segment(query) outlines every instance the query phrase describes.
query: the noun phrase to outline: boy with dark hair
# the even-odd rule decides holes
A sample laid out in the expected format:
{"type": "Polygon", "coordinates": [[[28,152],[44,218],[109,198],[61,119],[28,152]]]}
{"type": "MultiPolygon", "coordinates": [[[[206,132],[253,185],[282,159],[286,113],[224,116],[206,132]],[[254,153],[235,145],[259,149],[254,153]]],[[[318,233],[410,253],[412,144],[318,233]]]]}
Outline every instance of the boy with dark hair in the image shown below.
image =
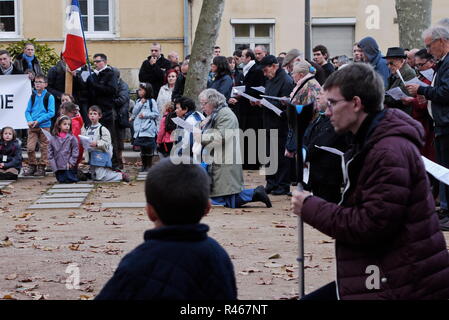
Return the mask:
{"type": "Polygon", "coordinates": [[[325,46],[321,45],[317,45],[317,46],[313,48],[313,52],[314,58],[313,57],[314,62],[320,65],[323,69],[325,71],[326,79],[335,71],[333,64],[329,63],[328,58],[329,60],[329,54],[328,50],[325,46]]]}
{"type": "Polygon", "coordinates": [[[47,77],[41,74],[36,75],[34,84],[35,88],[28,103],[28,106],[25,112],[25,116],[29,126],[27,143],[28,161],[29,166],[24,173],[25,176],[45,176],[45,169],[48,159],[48,141],[42,130],[50,131],[51,124],[51,120],[55,113],[55,98],[46,89],[48,82],[47,77]],[[40,162],[36,158],[36,144],[39,144],[41,155],[40,162]]]}
{"type": "MultiPolygon", "coordinates": [[[[200,223],[201,218],[209,212],[211,207],[209,199],[210,180],[205,171],[199,165],[187,164],[176,165],[167,157],[159,162],[150,169],[145,183],[146,209],[149,219],[155,224],[155,228],[145,232],[144,236],[145,242],[123,258],[114,274],[96,298],[98,300],[142,300],[151,299],[194,300],[237,299],[237,292],[233,265],[227,253],[215,240],[207,236],[208,226],[200,223]]],[[[185,159],[184,163],[192,163],[191,159],[185,159]]]]}

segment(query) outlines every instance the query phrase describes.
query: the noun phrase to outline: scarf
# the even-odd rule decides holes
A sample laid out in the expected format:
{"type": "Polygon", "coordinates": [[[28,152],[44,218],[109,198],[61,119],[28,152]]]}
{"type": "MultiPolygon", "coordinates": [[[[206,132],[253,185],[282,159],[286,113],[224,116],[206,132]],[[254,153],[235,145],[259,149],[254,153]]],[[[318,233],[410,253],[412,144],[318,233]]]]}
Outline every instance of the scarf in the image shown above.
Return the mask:
{"type": "Polygon", "coordinates": [[[13,69],[13,64],[11,64],[10,67],[6,68],[8,69],[2,69],[4,68],[0,66],[1,70],[4,76],[5,75],[10,75],[12,73],[13,69]]]}
{"type": "Polygon", "coordinates": [[[251,60],[250,62],[243,67],[243,73],[245,77],[249,71],[255,64],[256,63],[255,60],[251,60]]]}
{"type": "Polygon", "coordinates": [[[25,54],[23,54],[23,58],[24,58],[28,65],[28,69],[33,70],[33,66],[32,62],[35,58],[35,55],[34,55],[30,57],[25,54]]]}
{"type": "Polygon", "coordinates": [[[215,126],[216,119],[220,110],[228,106],[224,104],[216,108],[211,115],[207,118],[207,122],[205,124],[203,128],[203,132],[207,130],[208,129],[213,128],[214,124],[215,126]]]}

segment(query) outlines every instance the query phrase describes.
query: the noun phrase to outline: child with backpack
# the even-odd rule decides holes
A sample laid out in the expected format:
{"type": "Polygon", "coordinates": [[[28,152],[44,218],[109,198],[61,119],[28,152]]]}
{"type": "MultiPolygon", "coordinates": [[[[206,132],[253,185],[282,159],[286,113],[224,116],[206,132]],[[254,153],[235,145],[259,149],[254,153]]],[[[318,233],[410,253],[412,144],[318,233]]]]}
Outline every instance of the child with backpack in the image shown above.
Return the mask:
{"type": "Polygon", "coordinates": [[[145,183],[146,213],[156,227],[144,233],[144,242],[123,258],[111,279],[106,284],[97,296],[95,300],[237,300],[237,290],[233,264],[227,252],[217,241],[208,236],[209,227],[199,222],[212,209],[209,201],[210,191],[210,180],[207,174],[199,165],[190,164],[192,159],[186,159],[179,164],[174,164],[168,157],[160,161],[149,170],[145,183]]]}
{"type": "Polygon", "coordinates": [[[48,159],[48,141],[42,130],[50,131],[51,124],[51,120],[55,113],[55,98],[46,89],[48,82],[47,77],[43,75],[36,75],[34,83],[35,89],[32,94],[25,112],[25,116],[28,123],[28,137],[27,141],[28,167],[24,172],[24,176],[45,176],[45,169],[48,159]],[[38,143],[41,154],[39,162],[36,158],[36,154],[35,150],[38,143]]]}
{"type": "Polygon", "coordinates": [[[99,123],[100,119],[102,116],[102,112],[99,106],[94,105],[89,108],[88,112],[88,116],[91,123],[87,128],[83,127],[82,132],[83,137],[89,138],[90,142],[89,149],[85,150],[85,158],[88,162],[90,166],[90,173],[93,180],[105,182],[130,181],[129,176],[125,172],[112,170],[112,158],[113,150],[110,133],[108,129],[99,123]]]}
{"type": "Polygon", "coordinates": [[[174,111],[173,102],[168,102],[163,109],[164,114],[162,118],[157,136],[157,141],[158,150],[162,155],[164,157],[168,157],[173,146],[173,141],[171,137],[172,132],[176,129],[176,124],[172,121],[173,113],[176,118],[174,111]]]}
{"type": "Polygon", "coordinates": [[[156,146],[157,122],[160,116],[156,102],[154,99],[153,89],[150,83],[141,83],[138,90],[138,98],[134,107],[130,121],[133,121],[134,135],[133,146],[140,146],[141,153],[142,167],[140,171],[143,172],[148,171],[152,164],[152,160],[156,146]]]}
{"type": "Polygon", "coordinates": [[[79,181],[77,175],[77,162],[79,151],[77,138],[72,135],[72,122],[70,117],[63,115],[56,120],[53,131],[53,135],[50,140],[48,151],[49,161],[56,178],[59,183],[74,183],[79,181]]]}
{"type": "Polygon", "coordinates": [[[22,154],[20,144],[16,137],[16,131],[11,127],[4,127],[0,132],[0,180],[17,180],[19,174],[22,166],[22,154]]]}

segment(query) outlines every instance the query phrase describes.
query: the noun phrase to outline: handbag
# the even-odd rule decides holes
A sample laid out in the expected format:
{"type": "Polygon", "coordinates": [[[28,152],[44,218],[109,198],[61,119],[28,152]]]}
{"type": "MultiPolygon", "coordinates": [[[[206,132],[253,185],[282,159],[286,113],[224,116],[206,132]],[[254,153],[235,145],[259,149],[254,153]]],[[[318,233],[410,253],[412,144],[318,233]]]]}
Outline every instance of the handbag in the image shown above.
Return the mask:
{"type": "Polygon", "coordinates": [[[104,167],[112,167],[112,162],[109,153],[100,151],[91,151],[89,156],[89,164],[93,166],[104,167]]]}

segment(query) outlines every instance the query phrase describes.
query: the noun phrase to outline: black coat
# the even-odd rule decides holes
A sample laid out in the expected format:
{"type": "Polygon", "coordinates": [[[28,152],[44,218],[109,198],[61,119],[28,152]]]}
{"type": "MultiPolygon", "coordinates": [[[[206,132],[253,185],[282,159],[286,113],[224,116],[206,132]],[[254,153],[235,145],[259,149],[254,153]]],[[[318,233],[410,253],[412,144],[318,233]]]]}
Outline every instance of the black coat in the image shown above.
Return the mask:
{"type": "Polygon", "coordinates": [[[435,123],[435,132],[436,136],[449,134],[449,53],[445,59],[437,64],[436,71],[435,82],[433,86],[425,87],[419,87],[418,92],[419,95],[423,95],[426,99],[431,101],[432,112],[435,123]]]}
{"type": "Polygon", "coordinates": [[[172,101],[174,101],[182,96],[183,96],[186,78],[186,76],[181,73],[178,77],[175,83],[175,85],[172,94],[172,101]]]}
{"type": "Polygon", "coordinates": [[[48,84],[47,89],[55,98],[55,102],[59,105],[61,102],[61,97],[65,90],[65,75],[66,73],[63,61],[59,61],[56,66],[50,68],[47,75],[48,79],[48,84]]]}
{"type": "Polygon", "coordinates": [[[0,141],[0,163],[4,163],[4,169],[16,168],[19,172],[22,166],[22,154],[20,146],[18,141],[17,140],[10,142],[0,141]],[[6,161],[3,161],[3,156],[6,156],[6,161]]]}
{"type": "MultiPolygon", "coordinates": [[[[21,74],[23,74],[28,68],[28,64],[26,60],[23,57],[24,54],[20,54],[14,61],[14,65],[21,74]]],[[[43,71],[40,64],[39,60],[35,57],[32,61],[32,69],[35,74],[36,75],[43,74],[43,71]]]]}
{"type": "Polygon", "coordinates": [[[90,105],[97,105],[101,107],[103,115],[102,118],[103,121],[108,121],[112,119],[113,115],[113,110],[115,107],[114,98],[116,97],[118,90],[118,81],[117,76],[112,69],[109,67],[97,74],[92,72],[87,81],[87,87],[89,91],[89,101],[90,105]]]}
{"type": "Polygon", "coordinates": [[[139,73],[139,81],[142,82],[149,83],[152,85],[154,92],[154,96],[157,97],[160,89],[164,83],[164,77],[167,70],[171,68],[171,62],[165,58],[162,54],[161,56],[154,65],[151,65],[149,61],[151,57],[150,55],[142,64],[139,73]]]}
{"type": "Polygon", "coordinates": [[[122,128],[130,128],[129,116],[130,118],[129,111],[129,105],[130,101],[129,92],[129,87],[127,83],[120,78],[118,80],[118,93],[114,100],[116,110],[117,110],[118,121],[118,125],[122,128]]]}
{"type": "MultiPolygon", "coordinates": [[[[265,95],[269,96],[280,97],[289,97],[295,86],[293,79],[286,73],[284,69],[280,68],[276,71],[275,78],[266,80],[265,91],[265,95]]],[[[287,137],[288,129],[287,119],[284,111],[280,116],[267,108],[263,107],[263,125],[265,130],[274,129],[279,129],[279,137],[283,136],[287,137]]],[[[279,101],[270,100],[268,101],[280,109],[285,111],[286,107],[282,105],[279,101]]]]}
{"type": "Polygon", "coordinates": [[[309,180],[312,190],[314,186],[322,184],[333,185],[337,185],[341,186],[343,182],[341,157],[320,149],[314,146],[323,146],[335,148],[343,152],[347,151],[349,147],[349,138],[347,134],[342,135],[336,133],[330,121],[330,118],[324,115],[321,115],[309,125],[304,135],[303,144],[307,151],[306,161],[310,163],[309,180]]]}
{"type": "Polygon", "coordinates": [[[98,300],[149,300],[153,299],[164,300],[237,300],[237,292],[233,265],[226,251],[213,239],[207,236],[208,226],[203,224],[169,226],[146,231],[144,235],[145,242],[128,254],[123,258],[113,276],[107,283],[96,298],[98,300]]]}

